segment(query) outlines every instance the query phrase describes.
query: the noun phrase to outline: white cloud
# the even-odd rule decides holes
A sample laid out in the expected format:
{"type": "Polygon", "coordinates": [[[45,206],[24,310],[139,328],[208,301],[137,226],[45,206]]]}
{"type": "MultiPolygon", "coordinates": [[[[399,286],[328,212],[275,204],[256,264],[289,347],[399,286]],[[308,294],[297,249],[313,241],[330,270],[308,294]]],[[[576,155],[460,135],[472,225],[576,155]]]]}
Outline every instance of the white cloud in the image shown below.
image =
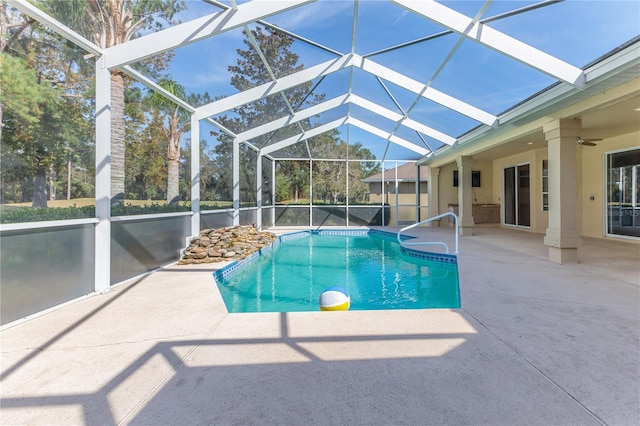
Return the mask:
{"type": "Polygon", "coordinates": [[[409,11],[407,10],[403,10],[401,14],[395,20],[392,25],[395,25],[401,22],[409,13],[409,11]]]}

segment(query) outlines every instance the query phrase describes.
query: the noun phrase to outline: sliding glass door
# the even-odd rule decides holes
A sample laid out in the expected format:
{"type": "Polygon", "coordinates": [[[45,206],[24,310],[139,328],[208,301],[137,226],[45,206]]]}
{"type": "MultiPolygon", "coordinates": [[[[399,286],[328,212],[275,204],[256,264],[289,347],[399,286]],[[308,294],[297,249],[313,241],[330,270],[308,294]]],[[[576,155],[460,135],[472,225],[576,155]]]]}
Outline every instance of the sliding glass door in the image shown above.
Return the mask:
{"type": "Polygon", "coordinates": [[[606,154],[606,173],[607,199],[606,226],[608,235],[619,235],[635,237],[640,237],[640,148],[621,152],[606,154]]]}
{"type": "Polygon", "coordinates": [[[503,175],[504,199],[504,224],[509,225],[526,227],[530,226],[530,164],[523,164],[504,168],[503,175]]]}

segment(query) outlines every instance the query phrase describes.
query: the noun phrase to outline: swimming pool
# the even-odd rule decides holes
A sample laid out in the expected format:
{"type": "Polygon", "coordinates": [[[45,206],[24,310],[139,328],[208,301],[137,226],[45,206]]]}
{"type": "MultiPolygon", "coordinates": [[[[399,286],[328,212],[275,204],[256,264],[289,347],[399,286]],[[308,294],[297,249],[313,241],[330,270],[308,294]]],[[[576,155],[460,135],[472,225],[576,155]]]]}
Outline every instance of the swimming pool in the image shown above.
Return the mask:
{"type": "Polygon", "coordinates": [[[319,310],[318,299],[323,290],[332,286],[342,286],[349,292],[351,299],[350,310],[460,308],[457,260],[456,256],[400,248],[395,234],[374,230],[322,230],[298,232],[281,236],[273,245],[239,262],[231,264],[215,272],[214,277],[229,312],[287,312],[319,310]]]}

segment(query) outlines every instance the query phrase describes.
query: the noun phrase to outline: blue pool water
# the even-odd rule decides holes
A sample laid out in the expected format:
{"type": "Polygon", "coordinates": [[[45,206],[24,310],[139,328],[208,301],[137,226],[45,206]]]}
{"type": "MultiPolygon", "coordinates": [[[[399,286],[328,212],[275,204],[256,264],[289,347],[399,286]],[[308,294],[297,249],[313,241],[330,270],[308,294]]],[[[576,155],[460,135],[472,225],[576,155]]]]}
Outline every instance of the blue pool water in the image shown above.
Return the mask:
{"type": "Polygon", "coordinates": [[[455,256],[402,249],[393,234],[376,231],[309,231],[282,236],[274,245],[247,259],[217,271],[214,276],[229,312],[274,312],[319,311],[318,299],[323,290],[332,286],[342,286],[350,293],[352,310],[460,308],[457,261],[455,256]]]}

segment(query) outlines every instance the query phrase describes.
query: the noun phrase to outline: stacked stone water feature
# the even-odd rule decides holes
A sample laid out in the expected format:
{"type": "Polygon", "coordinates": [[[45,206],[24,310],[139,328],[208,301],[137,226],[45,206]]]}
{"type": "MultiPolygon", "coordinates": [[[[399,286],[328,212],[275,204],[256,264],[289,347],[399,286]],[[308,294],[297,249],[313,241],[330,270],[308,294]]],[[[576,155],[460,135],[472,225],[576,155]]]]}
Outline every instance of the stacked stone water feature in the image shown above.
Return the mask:
{"type": "Polygon", "coordinates": [[[197,264],[236,260],[242,259],[273,243],[277,236],[272,233],[264,231],[258,231],[253,225],[244,225],[214,229],[206,229],[201,231],[198,237],[192,239],[189,245],[185,250],[179,264],[197,264]]]}

